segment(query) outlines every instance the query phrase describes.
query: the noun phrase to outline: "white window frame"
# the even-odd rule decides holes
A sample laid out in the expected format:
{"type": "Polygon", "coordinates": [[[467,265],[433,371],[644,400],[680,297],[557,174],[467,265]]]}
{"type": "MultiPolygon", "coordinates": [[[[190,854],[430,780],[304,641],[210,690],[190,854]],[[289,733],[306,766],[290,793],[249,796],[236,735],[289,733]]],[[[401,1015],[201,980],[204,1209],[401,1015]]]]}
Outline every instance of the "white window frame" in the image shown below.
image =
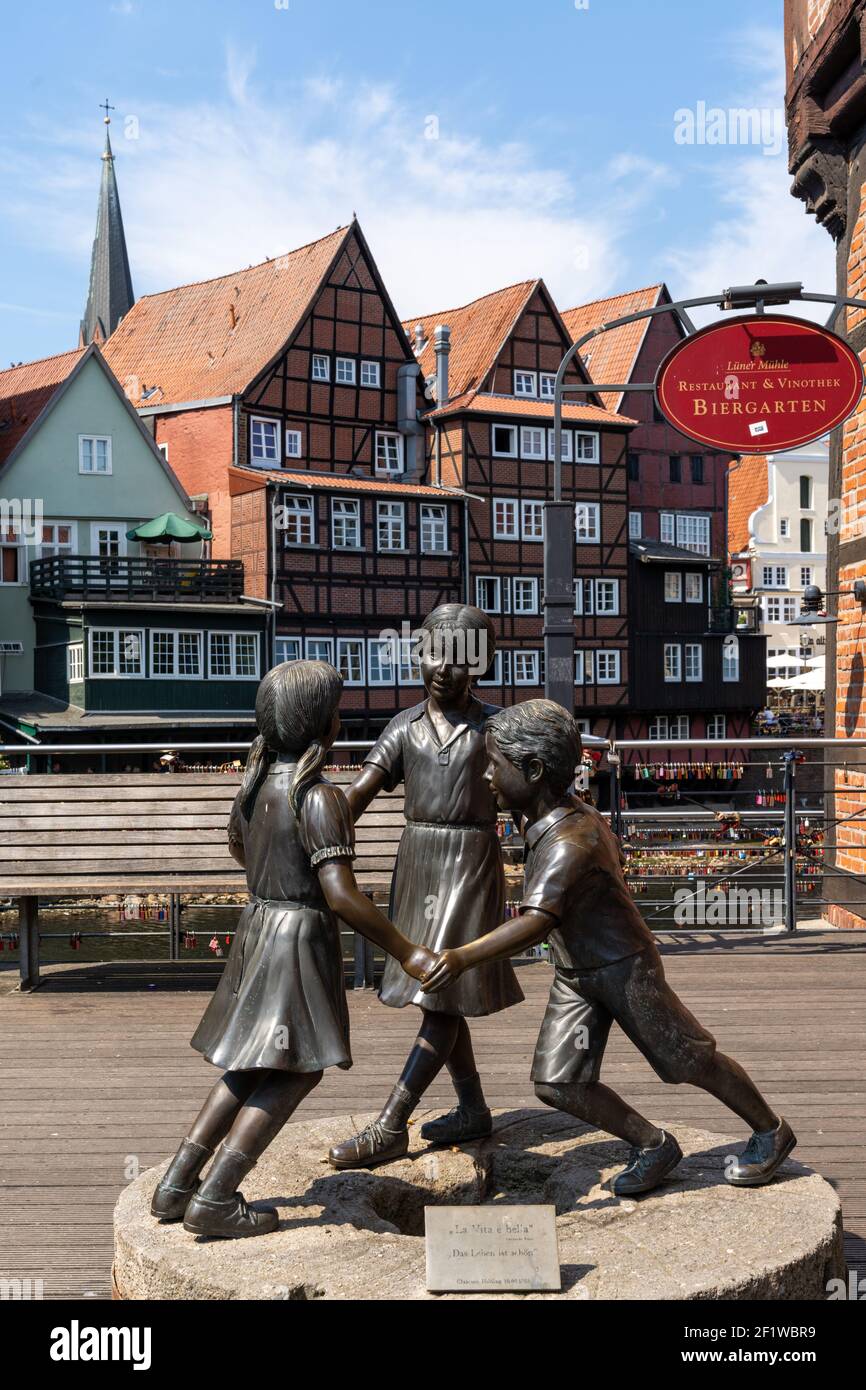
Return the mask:
{"type": "Polygon", "coordinates": [[[250,464],[255,467],[267,467],[280,468],[282,459],[281,447],[281,421],[270,416],[252,415],[250,419],[250,464]],[[273,457],[254,454],[254,442],[255,430],[257,426],[266,426],[274,431],[274,452],[273,457]]]}
{"type": "Polygon", "coordinates": [[[530,576],[513,576],[511,585],[512,593],[511,612],[516,615],[536,615],[538,611],[538,578],[530,576]]]}
{"type": "Polygon", "coordinates": [[[702,603],[704,600],[704,577],[702,572],[687,571],[685,575],[684,586],[684,598],[686,603],[702,603]],[[696,592],[689,593],[690,585],[690,581],[693,589],[696,588],[696,592]]]}
{"type": "Polygon", "coordinates": [[[536,372],[524,369],[514,369],[513,376],[513,395],[522,398],[538,398],[538,378],[536,372]],[[529,389],[521,389],[518,378],[525,378],[529,389]]]}
{"type": "Polygon", "coordinates": [[[35,557],[41,559],[58,557],[75,554],[77,550],[77,522],[63,519],[48,519],[43,522],[43,535],[41,540],[35,548],[35,557]],[[70,538],[68,544],[60,544],[56,541],[45,541],[44,532],[47,527],[54,528],[55,536],[58,527],[68,527],[70,538]]]}
{"type": "Polygon", "coordinates": [[[204,680],[203,635],[201,630],[187,629],[151,629],[149,644],[149,678],[156,680],[204,680]],[[198,655],[198,674],[192,674],[179,671],[180,640],[182,636],[195,638],[198,655]],[[159,673],[155,671],[155,641],[156,637],[171,637],[171,671],[159,673]]]}
{"type": "Polygon", "coordinates": [[[491,501],[493,529],[493,540],[520,540],[520,512],[518,499],[513,498],[493,497],[491,501]],[[507,530],[499,529],[499,520],[497,516],[497,507],[501,507],[505,516],[510,516],[512,520],[511,528],[507,530]]]}
{"type": "Polygon", "coordinates": [[[421,503],[419,509],[419,542],[421,554],[448,554],[448,512],[446,504],[435,504],[421,503]],[[444,541],[442,545],[428,543],[438,538],[444,541]]]}
{"type": "Polygon", "coordinates": [[[397,670],[397,684],[402,687],[415,687],[423,685],[423,678],[418,657],[418,643],[415,638],[400,638],[399,655],[399,662],[397,670]]]}
{"type": "Polygon", "coordinates": [[[381,385],[381,365],[379,361],[366,359],[361,361],[360,384],[362,388],[373,389],[379,389],[381,385]],[[374,374],[374,380],[364,379],[374,374]]]}
{"type": "MultiPolygon", "coordinates": [[[[573,440],[572,431],[563,429],[561,437],[562,451],[562,462],[569,463],[573,462],[573,440]]],[[[554,462],[554,429],[547,429],[547,461],[554,462]]]]}
{"type": "Polygon", "coordinates": [[[355,386],[357,383],[357,365],[354,358],[342,356],[337,356],[335,364],[335,384],[345,386],[355,386]],[[351,370],[348,376],[341,376],[341,369],[345,370],[347,368],[351,370]]]}
{"type": "Polygon", "coordinates": [[[209,630],[207,634],[207,645],[208,679],[225,681],[232,680],[246,681],[259,680],[261,672],[261,646],[259,634],[248,632],[209,630]],[[230,674],[213,673],[213,639],[230,638],[230,674]],[[243,672],[238,675],[238,639],[253,640],[255,647],[255,670],[253,674],[243,672]]]}
{"type": "Polygon", "coordinates": [[[512,655],[513,665],[513,684],[518,687],[531,687],[539,685],[539,652],[535,650],[515,650],[512,655]],[[528,664],[529,675],[518,677],[518,670],[522,664],[528,664]]]}
{"type": "Polygon", "coordinates": [[[398,432],[376,430],[375,435],[374,471],[377,475],[392,477],[405,471],[404,436],[398,432]],[[389,461],[392,444],[396,444],[396,463],[392,465],[389,461]],[[386,462],[380,462],[383,455],[386,462]]]}
{"type": "Polygon", "coordinates": [[[500,576],[492,575],[477,575],[475,581],[475,593],[476,605],[482,612],[490,614],[502,614],[502,581],[500,576]],[[484,590],[485,586],[491,586],[491,603],[486,603],[484,590]]]}
{"type": "Polygon", "coordinates": [[[405,502],[389,501],[376,500],[376,540],[377,550],[381,553],[404,553],[406,549],[406,535],[405,502]],[[391,544],[390,539],[396,535],[399,540],[399,544],[391,544]],[[383,543],[383,535],[390,543],[383,543]]]}
{"type": "Polygon", "coordinates": [[[84,641],[67,644],[67,679],[69,683],[80,683],[84,681],[84,641]]]}
{"type": "Polygon", "coordinates": [[[396,685],[397,677],[397,670],[394,661],[393,643],[391,638],[368,638],[368,658],[367,663],[368,683],[369,687],[391,687],[396,685]],[[374,673],[377,663],[373,654],[383,647],[388,650],[390,665],[390,675],[383,678],[380,674],[378,678],[374,673]]]}
{"type": "Polygon", "coordinates": [[[521,518],[521,539],[527,543],[544,543],[544,502],[539,499],[522,499],[520,504],[521,518]],[[536,529],[535,523],[530,521],[530,518],[540,518],[540,534],[533,534],[536,529]]]}
{"type": "Polygon", "coordinates": [[[520,454],[522,459],[544,461],[546,456],[545,439],[545,428],[538,426],[525,426],[520,426],[520,454]]]}
{"type": "Polygon", "coordinates": [[[518,453],[519,430],[517,425],[503,422],[493,422],[490,427],[490,445],[492,457],[516,458],[518,453]],[[496,430],[506,430],[510,432],[511,443],[510,447],[504,450],[496,447],[496,430]]]}
{"type": "Polygon", "coordinates": [[[109,680],[117,679],[121,680],[144,679],[146,674],[145,649],[145,638],[144,629],[101,627],[95,627],[88,630],[88,670],[90,679],[109,680]],[[111,633],[113,640],[113,670],[109,672],[95,672],[94,652],[94,636],[102,633],[111,633]],[[139,644],[138,671],[120,672],[120,635],[137,637],[139,644]]]}
{"type": "Polygon", "coordinates": [[[762,570],[762,589],[786,589],[788,585],[788,566],[772,565],[763,565],[762,570]]]}
{"type": "Polygon", "coordinates": [[[686,683],[700,683],[703,678],[703,648],[701,643],[691,642],[684,644],[683,663],[684,678],[686,683]]]}
{"type": "Polygon", "coordinates": [[[600,437],[597,432],[578,430],[574,431],[574,461],[576,465],[581,464],[595,465],[599,463],[600,457],[599,441],[600,437]],[[591,440],[588,454],[581,453],[582,441],[591,440]]]}
{"type": "Polygon", "coordinates": [[[363,549],[362,542],[361,515],[360,499],[354,498],[334,497],[331,506],[331,543],[334,550],[347,551],[357,551],[363,549]],[[338,540],[338,523],[343,536],[354,534],[355,540],[338,540]],[[350,527],[350,522],[355,525],[350,527]]]}
{"type": "Polygon", "coordinates": [[[682,574],[677,571],[664,571],[664,599],[665,603],[682,603],[682,574]]]}
{"type": "Polygon", "coordinates": [[[599,545],[601,541],[601,531],[600,504],[593,502],[576,502],[575,507],[575,544],[599,545]]]}
{"type": "Polygon", "coordinates": [[[284,434],[284,447],[285,457],[295,459],[299,459],[303,457],[303,439],[301,430],[293,428],[286,428],[284,434]],[[296,448],[291,446],[296,444],[296,448]]]}
{"type": "Polygon", "coordinates": [[[291,494],[285,494],[282,503],[282,515],[285,523],[282,528],[283,546],[295,548],[316,546],[316,522],[315,501],[313,497],[291,494]],[[309,523],[310,540],[293,539],[289,521],[295,525],[299,538],[306,519],[309,523]]]}
{"type": "Polygon", "coordinates": [[[313,353],[311,359],[311,379],[313,382],[326,383],[330,382],[330,356],[326,354],[313,353]],[[317,373],[317,364],[324,364],[324,373],[317,373]]]}
{"type": "Polygon", "coordinates": [[[665,643],[663,651],[663,673],[665,683],[680,683],[682,679],[682,645],[675,643],[665,643]]]}
{"type": "Polygon", "coordinates": [[[594,654],[595,685],[616,685],[621,683],[621,654],[619,650],[601,649],[594,654]],[[610,669],[605,675],[600,672],[610,664],[610,669]]]}
{"type": "Polygon", "coordinates": [[[112,453],[112,436],[79,434],[78,439],[79,461],[79,474],[86,476],[110,476],[113,470],[112,453]],[[95,465],[96,457],[96,445],[101,442],[106,444],[106,468],[101,470],[94,467],[85,467],[84,450],[84,443],[88,441],[91,445],[91,457],[95,465]]]}
{"type": "Polygon", "coordinates": [[[277,635],[274,640],[275,654],[275,665],[302,659],[303,649],[303,640],[299,637],[277,635]],[[290,644],[294,651],[293,655],[287,654],[290,644]]]}
{"type": "Polygon", "coordinates": [[[366,644],[364,638],[337,638],[336,640],[336,668],[343,676],[343,684],[345,688],[354,688],[366,686],[366,644]],[[346,674],[343,670],[341,659],[349,652],[350,661],[353,652],[361,674],[356,678],[346,674]]]}
{"type": "Polygon", "coordinates": [[[326,636],[315,636],[305,638],[304,649],[306,659],[323,661],[330,665],[334,665],[334,639],[326,636]]]}
{"type": "Polygon", "coordinates": [[[618,616],[620,611],[619,598],[619,580],[615,579],[598,578],[594,580],[594,601],[595,615],[600,617],[609,616],[618,616]],[[604,593],[609,593],[612,599],[612,607],[602,603],[602,597],[604,593]]]}

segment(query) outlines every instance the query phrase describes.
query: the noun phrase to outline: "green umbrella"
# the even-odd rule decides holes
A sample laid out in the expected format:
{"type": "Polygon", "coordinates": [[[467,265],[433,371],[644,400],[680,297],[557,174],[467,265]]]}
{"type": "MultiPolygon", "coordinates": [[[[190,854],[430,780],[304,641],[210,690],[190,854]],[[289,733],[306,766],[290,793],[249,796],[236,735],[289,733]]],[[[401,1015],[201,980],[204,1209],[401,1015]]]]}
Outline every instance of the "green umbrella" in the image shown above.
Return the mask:
{"type": "Polygon", "coordinates": [[[175,540],[182,542],[212,539],[212,532],[202,524],[198,524],[171,512],[167,512],[149,521],[143,523],[127,531],[127,539],[154,542],[175,540]]]}

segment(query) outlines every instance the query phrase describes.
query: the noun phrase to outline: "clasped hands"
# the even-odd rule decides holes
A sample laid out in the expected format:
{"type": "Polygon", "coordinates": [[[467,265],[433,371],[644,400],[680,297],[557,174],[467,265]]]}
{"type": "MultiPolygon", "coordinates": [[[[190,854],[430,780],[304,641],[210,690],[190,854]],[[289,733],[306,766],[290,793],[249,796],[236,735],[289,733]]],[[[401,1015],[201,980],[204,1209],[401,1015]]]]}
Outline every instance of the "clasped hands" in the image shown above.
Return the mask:
{"type": "Polygon", "coordinates": [[[400,963],[405,972],[420,982],[423,993],[435,993],[441,991],[456,980],[466,968],[462,962],[459,949],[447,949],[440,952],[433,952],[422,946],[414,946],[408,957],[400,963]]]}

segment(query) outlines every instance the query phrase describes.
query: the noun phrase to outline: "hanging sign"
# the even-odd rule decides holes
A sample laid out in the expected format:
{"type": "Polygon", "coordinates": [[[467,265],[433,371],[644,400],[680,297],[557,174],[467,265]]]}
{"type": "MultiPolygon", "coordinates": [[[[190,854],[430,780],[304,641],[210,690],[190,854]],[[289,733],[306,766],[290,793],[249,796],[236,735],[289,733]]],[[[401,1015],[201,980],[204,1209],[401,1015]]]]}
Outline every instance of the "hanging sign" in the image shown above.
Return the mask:
{"type": "Polygon", "coordinates": [[[864,387],[863,367],[856,353],[837,335],[813,323],[788,316],[766,314],[743,316],[704,328],[677,345],[660,364],[654,387],[659,409],[673,427],[703,445],[736,454],[774,453],[809,443],[844,421],[856,408],[864,387]]]}

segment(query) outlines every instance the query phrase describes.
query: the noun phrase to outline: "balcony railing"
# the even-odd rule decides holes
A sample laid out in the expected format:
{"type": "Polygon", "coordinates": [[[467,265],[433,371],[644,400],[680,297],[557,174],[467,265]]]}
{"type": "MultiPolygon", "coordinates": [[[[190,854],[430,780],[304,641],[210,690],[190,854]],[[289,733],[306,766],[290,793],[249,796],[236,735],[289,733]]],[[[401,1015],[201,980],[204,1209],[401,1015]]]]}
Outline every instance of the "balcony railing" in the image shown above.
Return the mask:
{"type": "Polygon", "coordinates": [[[186,600],[224,602],[238,599],[243,591],[244,572],[241,560],[196,560],[144,557],[112,557],[57,556],[30,562],[30,589],[33,597],[63,600],[68,597],[110,601],[186,600]]]}

